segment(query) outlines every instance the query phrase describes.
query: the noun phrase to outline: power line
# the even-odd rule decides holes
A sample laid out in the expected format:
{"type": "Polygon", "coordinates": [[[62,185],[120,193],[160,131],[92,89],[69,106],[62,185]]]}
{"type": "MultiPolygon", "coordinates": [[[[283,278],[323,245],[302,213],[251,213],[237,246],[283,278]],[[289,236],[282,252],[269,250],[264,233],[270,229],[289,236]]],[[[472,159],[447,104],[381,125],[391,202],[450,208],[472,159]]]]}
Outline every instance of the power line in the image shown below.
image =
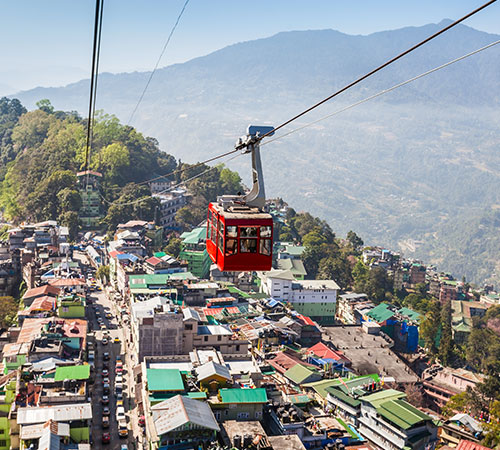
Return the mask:
{"type": "Polygon", "coordinates": [[[164,45],[159,57],[153,70],[150,75],[146,84],[139,99],[128,120],[127,125],[129,125],[139,106],[142,101],[144,96],[155,73],[166,49],[169,44],[174,32],[177,27],[180,20],[190,0],[186,0],[168,37],[164,45]]]}
{"type": "Polygon", "coordinates": [[[262,146],[261,147],[270,143],[274,142],[313,125],[353,108],[401,87],[451,65],[492,47],[496,45],[500,44],[500,40],[496,41],[478,49],[453,60],[425,72],[412,78],[370,96],[338,110],[332,113],[314,121],[304,125],[289,132],[269,140],[259,145],[262,146]]]}
{"type": "Polygon", "coordinates": [[[496,2],[498,0],[490,0],[490,1],[447,26],[415,45],[381,65],[354,81],[317,103],[279,125],[272,130],[264,134],[257,139],[261,140],[313,110],[364,80],[386,67],[410,53],[457,25],[468,18],[474,15],[485,8],[496,2]]]}

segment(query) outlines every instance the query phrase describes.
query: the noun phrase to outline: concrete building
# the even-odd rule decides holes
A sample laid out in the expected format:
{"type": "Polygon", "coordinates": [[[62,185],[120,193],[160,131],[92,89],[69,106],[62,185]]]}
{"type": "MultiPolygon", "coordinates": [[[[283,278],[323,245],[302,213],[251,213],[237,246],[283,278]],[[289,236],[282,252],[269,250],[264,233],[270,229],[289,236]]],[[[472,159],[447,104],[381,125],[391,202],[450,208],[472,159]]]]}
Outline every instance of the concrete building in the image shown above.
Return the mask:
{"type": "Polygon", "coordinates": [[[367,294],[361,294],[350,292],[339,295],[337,302],[336,319],[345,324],[360,324],[362,317],[364,311],[372,308],[375,306],[368,298],[367,294]]]}
{"type": "Polygon", "coordinates": [[[132,330],[133,342],[140,362],[146,356],[153,356],[172,355],[180,353],[183,346],[184,317],[179,307],[173,305],[167,298],[158,296],[146,301],[134,303],[131,308],[132,312],[131,326],[132,330]]]}
{"type": "Polygon", "coordinates": [[[157,218],[157,222],[165,229],[173,229],[177,228],[177,224],[175,218],[177,211],[187,204],[187,190],[179,188],[166,193],[153,193],[153,197],[158,199],[160,203],[159,211],[159,215],[157,218]]]}
{"type": "Polygon", "coordinates": [[[200,279],[208,279],[211,262],[211,260],[206,249],[206,226],[194,229],[190,232],[186,232],[181,235],[182,243],[181,251],[178,258],[187,262],[188,264],[188,271],[200,279]]]}
{"type": "Polygon", "coordinates": [[[259,274],[261,281],[261,291],[274,298],[290,303],[296,311],[305,316],[309,317],[320,324],[330,324],[334,323],[336,310],[337,294],[340,289],[336,282],[332,280],[296,280],[291,271],[272,270],[268,272],[262,272],[259,274]]]}
{"type": "Polygon", "coordinates": [[[84,228],[94,229],[98,227],[101,217],[101,202],[99,190],[100,179],[102,178],[102,174],[95,171],[88,170],[77,173],[78,187],[82,201],[82,206],[79,212],[79,217],[84,228]]]}

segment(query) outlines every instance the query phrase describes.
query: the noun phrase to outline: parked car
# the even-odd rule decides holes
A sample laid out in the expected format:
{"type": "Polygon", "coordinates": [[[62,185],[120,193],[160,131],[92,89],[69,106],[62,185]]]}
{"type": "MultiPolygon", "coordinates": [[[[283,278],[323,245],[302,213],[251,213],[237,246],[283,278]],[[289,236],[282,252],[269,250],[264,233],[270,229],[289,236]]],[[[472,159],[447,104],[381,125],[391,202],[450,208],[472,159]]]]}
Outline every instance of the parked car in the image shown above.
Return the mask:
{"type": "Polygon", "coordinates": [[[108,444],[110,442],[111,438],[110,433],[106,433],[108,432],[102,434],[102,443],[104,444],[108,444]]]}
{"type": "Polygon", "coordinates": [[[125,411],[123,407],[118,407],[116,411],[116,417],[117,421],[126,420],[125,411]]]}
{"type": "Polygon", "coordinates": [[[121,341],[119,337],[115,337],[113,341],[115,343],[120,343],[121,341]]]}
{"type": "Polygon", "coordinates": [[[125,418],[123,420],[119,420],[118,427],[118,433],[120,437],[128,437],[128,431],[127,424],[125,418]]]}
{"type": "Polygon", "coordinates": [[[122,361],[122,355],[117,355],[116,358],[116,362],[121,361],[122,361]]]}
{"type": "Polygon", "coordinates": [[[108,312],[108,314],[107,312],[105,316],[107,319],[111,319],[113,318],[112,314],[108,312]]]}
{"type": "Polygon", "coordinates": [[[120,446],[120,450],[128,450],[128,446],[127,444],[123,444],[120,446]]]}

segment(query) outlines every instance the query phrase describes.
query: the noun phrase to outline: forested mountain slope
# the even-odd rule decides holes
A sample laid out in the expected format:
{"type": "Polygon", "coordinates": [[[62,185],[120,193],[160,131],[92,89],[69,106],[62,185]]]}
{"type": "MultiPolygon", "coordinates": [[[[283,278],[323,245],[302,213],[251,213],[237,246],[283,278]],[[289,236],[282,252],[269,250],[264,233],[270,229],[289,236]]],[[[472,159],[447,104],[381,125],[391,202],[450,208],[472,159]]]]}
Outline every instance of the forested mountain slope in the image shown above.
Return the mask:
{"type": "MultiPolygon", "coordinates": [[[[370,242],[401,247],[407,256],[420,256],[437,262],[443,270],[450,270],[476,281],[500,278],[498,264],[500,249],[498,222],[500,163],[498,117],[500,98],[500,49],[499,45],[384,96],[263,147],[267,192],[324,218],[339,232],[356,229],[370,242]]],[[[158,70],[132,123],[147,134],[157,137],[163,150],[185,161],[192,162],[230,149],[249,123],[276,125],[444,26],[445,22],[354,37],[332,30],[286,32],[265,39],[235,44],[206,56],[158,70]]],[[[494,41],[500,37],[460,25],[287,129],[304,124],[494,41]]],[[[117,115],[124,122],[128,121],[149,73],[132,73],[100,76],[97,106],[117,115]]],[[[58,109],[85,111],[88,94],[88,80],[83,80],[64,88],[37,89],[19,94],[19,98],[30,108],[40,98],[49,98],[58,109]]],[[[240,157],[230,164],[248,180],[248,161],[240,157]]]]}

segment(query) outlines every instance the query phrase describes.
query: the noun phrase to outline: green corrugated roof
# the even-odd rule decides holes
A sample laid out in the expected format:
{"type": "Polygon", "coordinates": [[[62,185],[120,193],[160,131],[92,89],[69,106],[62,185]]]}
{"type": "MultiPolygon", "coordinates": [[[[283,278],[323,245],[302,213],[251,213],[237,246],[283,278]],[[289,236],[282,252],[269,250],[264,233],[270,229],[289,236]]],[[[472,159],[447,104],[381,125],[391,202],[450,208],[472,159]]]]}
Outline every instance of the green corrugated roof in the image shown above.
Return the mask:
{"type": "Polygon", "coordinates": [[[153,254],[155,255],[154,256],[157,258],[161,258],[167,255],[166,254],[165,252],[157,252],[153,254]]]}
{"type": "Polygon", "coordinates": [[[201,240],[205,240],[206,236],[206,227],[198,227],[200,228],[196,228],[190,232],[186,232],[181,235],[181,239],[182,239],[184,244],[198,244],[201,240]]]}
{"type": "Polygon", "coordinates": [[[432,420],[431,417],[425,414],[405,401],[403,400],[397,399],[395,400],[391,400],[381,403],[376,409],[378,414],[379,414],[403,429],[408,429],[420,422],[426,420],[432,420]]]}
{"type": "Polygon", "coordinates": [[[187,397],[195,399],[206,399],[207,397],[207,396],[206,392],[188,392],[187,395],[187,397]]]}
{"type": "Polygon", "coordinates": [[[285,248],[285,253],[286,253],[293,256],[301,256],[305,249],[305,247],[304,246],[290,245],[286,245],[285,248]]]}
{"type": "Polygon", "coordinates": [[[373,319],[374,320],[378,323],[384,322],[385,321],[389,319],[395,315],[395,313],[389,309],[389,305],[386,303],[381,303],[366,313],[366,315],[373,319]]]}
{"type": "MultiPolygon", "coordinates": [[[[326,389],[332,387],[341,385],[340,379],[326,379],[328,380],[323,380],[311,383],[307,383],[302,386],[307,387],[314,389],[322,398],[326,398],[328,393],[326,389]]],[[[371,378],[373,381],[378,382],[380,381],[380,377],[376,374],[365,375],[367,376],[356,377],[352,379],[345,378],[341,378],[349,385],[350,382],[357,379],[361,379],[367,377],[371,378]]]]}
{"type": "Polygon", "coordinates": [[[312,375],[319,375],[311,370],[300,364],[296,364],[296,365],[287,370],[283,375],[297,385],[302,384],[306,380],[312,375]]]}
{"type": "Polygon", "coordinates": [[[290,270],[294,276],[306,276],[307,272],[302,261],[299,259],[292,259],[286,258],[288,259],[278,259],[277,264],[277,268],[281,270],[290,270]]]}
{"type": "Polygon", "coordinates": [[[250,389],[251,388],[239,389],[230,389],[226,388],[224,389],[220,389],[219,391],[221,398],[222,403],[265,403],[268,401],[266,391],[264,388],[250,389]]]}
{"type": "Polygon", "coordinates": [[[407,396],[405,393],[392,389],[386,389],[388,390],[383,390],[372,394],[366,395],[361,398],[362,401],[365,401],[370,403],[376,408],[383,402],[391,400],[399,399],[407,396]]]}
{"type": "Polygon", "coordinates": [[[409,317],[412,320],[418,321],[421,319],[422,315],[408,308],[404,307],[400,309],[399,308],[399,313],[402,315],[409,317]]]}
{"type": "Polygon", "coordinates": [[[349,427],[340,417],[336,417],[336,420],[341,424],[351,437],[352,437],[357,440],[358,440],[358,435],[352,431],[349,427]]]}
{"type": "Polygon", "coordinates": [[[86,364],[87,365],[81,365],[58,367],[56,368],[55,377],[55,381],[62,381],[67,379],[70,380],[82,380],[90,378],[90,365],[86,364]]]}
{"type": "Polygon", "coordinates": [[[361,404],[361,402],[353,397],[347,394],[346,394],[339,389],[335,387],[330,387],[326,389],[328,393],[337,398],[341,401],[355,408],[361,404]]]}
{"type": "Polygon", "coordinates": [[[297,405],[306,404],[308,403],[312,400],[305,394],[293,394],[288,396],[289,401],[294,404],[299,404],[297,405]]]}
{"type": "Polygon", "coordinates": [[[184,391],[184,384],[179,369],[147,369],[147,382],[149,391],[184,391]]]}

